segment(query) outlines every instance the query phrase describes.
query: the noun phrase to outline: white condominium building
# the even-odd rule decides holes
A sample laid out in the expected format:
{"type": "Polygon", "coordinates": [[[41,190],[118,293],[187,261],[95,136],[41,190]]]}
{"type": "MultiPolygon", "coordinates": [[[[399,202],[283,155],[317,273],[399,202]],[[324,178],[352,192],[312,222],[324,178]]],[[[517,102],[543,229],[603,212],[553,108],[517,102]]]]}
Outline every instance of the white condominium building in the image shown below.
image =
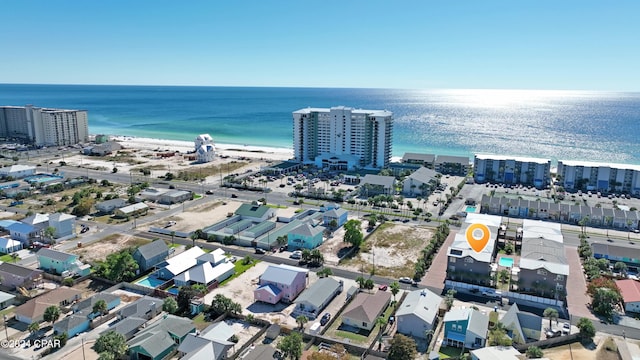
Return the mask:
{"type": "Polygon", "coordinates": [[[565,189],[572,190],[592,190],[606,192],[623,192],[635,195],[640,195],[640,165],[603,163],[580,161],[558,160],[558,179],[560,183],[565,189]]]}
{"type": "Polygon", "coordinates": [[[294,142],[294,155],[296,160],[305,163],[314,163],[319,167],[335,170],[351,170],[357,168],[365,168],[376,169],[388,167],[391,158],[392,146],[393,114],[385,110],[363,110],[340,106],[329,108],[311,108],[303,109],[293,112],[294,142]]]}
{"type": "Polygon", "coordinates": [[[70,110],[39,108],[29,105],[24,107],[4,106],[0,108],[0,137],[20,139],[31,144],[41,146],[48,146],[52,145],[59,146],[75,144],[88,141],[88,118],[87,111],[81,110],[70,110]]]}
{"type": "Polygon", "coordinates": [[[539,188],[544,187],[550,183],[550,174],[551,160],[549,159],[518,157],[497,155],[490,155],[476,154],[474,157],[474,178],[476,182],[482,183],[486,182],[510,184],[520,184],[538,187],[539,188]]]}

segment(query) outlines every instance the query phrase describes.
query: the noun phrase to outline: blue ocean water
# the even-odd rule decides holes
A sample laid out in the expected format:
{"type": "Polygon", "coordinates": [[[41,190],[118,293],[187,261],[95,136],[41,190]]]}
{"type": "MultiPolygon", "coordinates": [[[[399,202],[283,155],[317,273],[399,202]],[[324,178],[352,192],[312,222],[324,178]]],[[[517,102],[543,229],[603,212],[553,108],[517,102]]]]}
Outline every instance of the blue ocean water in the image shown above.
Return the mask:
{"type": "Polygon", "coordinates": [[[210,133],[218,143],[284,147],[292,147],[292,111],[307,107],[328,107],[340,105],[369,109],[384,109],[392,111],[395,117],[393,154],[400,157],[405,151],[470,156],[476,153],[491,153],[550,158],[640,164],[640,93],[565,91],[471,90],[430,90],[219,87],[122,86],[82,85],[30,85],[0,84],[0,105],[19,105],[32,104],[38,106],[89,110],[90,133],[98,134],[126,135],[190,141],[200,133],[210,133]]]}

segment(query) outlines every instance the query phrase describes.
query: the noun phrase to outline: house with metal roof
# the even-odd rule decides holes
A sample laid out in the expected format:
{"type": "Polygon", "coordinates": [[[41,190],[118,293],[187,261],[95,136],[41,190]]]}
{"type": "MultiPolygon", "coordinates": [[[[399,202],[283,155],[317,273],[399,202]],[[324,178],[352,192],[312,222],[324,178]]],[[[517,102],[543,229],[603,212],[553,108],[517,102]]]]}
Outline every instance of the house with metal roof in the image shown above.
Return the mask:
{"type": "Polygon", "coordinates": [[[481,348],[485,346],[488,331],[489,317],[477,310],[469,308],[457,308],[449,311],[445,314],[443,321],[443,327],[445,331],[443,345],[473,349],[481,348]]]}
{"type": "Polygon", "coordinates": [[[126,341],[127,340],[131,339],[144,325],[147,321],[146,319],[135,317],[127,317],[111,325],[108,329],[99,334],[103,335],[110,331],[113,331],[124,336],[126,341]]]}
{"type": "Polygon", "coordinates": [[[106,214],[110,214],[114,212],[115,210],[126,206],[127,203],[125,199],[117,198],[113,199],[112,199],[101,202],[95,205],[96,210],[97,210],[101,213],[106,214]]]}
{"type": "Polygon", "coordinates": [[[41,281],[43,277],[43,271],[38,269],[34,269],[15,264],[13,264],[6,262],[0,263],[0,280],[3,286],[12,289],[20,287],[23,287],[28,289],[33,287],[41,281]]]}
{"type": "Polygon", "coordinates": [[[60,213],[56,213],[49,215],[49,226],[55,228],[54,237],[57,239],[72,236],[76,234],[75,229],[76,228],[75,224],[76,216],[68,214],[60,213]]]}
{"type": "Polygon", "coordinates": [[[242,220],[250,220],[254,222],[261,222],[271,218],[275,216],[275,210],[265,205],[251,204],[246,203],[241,205],[235,212],[235,215],[241,216],[242,220]]]}
{"type": "Polygon", "coordinates": [[[414,196],[423,196],[428,195],[435,189],[439,182],[436,171],[425,167],[421,167],[404,179],[403,186],[403,194],[413,197],[414,196]]]}
{"type": "Polygon", "coordinates": [[[325,227],[321,226],[313,226],[306,222],[304,222],[289,232],[287,236],[289,250],[306,249],[313,249],[321,245],[324,239],[323,236],[325,227]]]}
{"type": "Polygon", "coordinates": [[[261,344],[254,347],[249,347],[242,353],[240,358],[244,360],[257,360],[272,359],[276,358],[276,350],[273,346],[261,344]]]}
{"type": "Polygon", "coordinates": [[[471,359],[474,360],[519,360],[522,358],[522,354],[512,346],[493,346],[472,350],[470,351],[471,359]]]}
{"type": "Polygon", "coordinates": [[[0,310],[2,310],[14,304],[14,303],[16,296],[12,294],[0,291],[0,310]]]}
{"type": "Polygon", "coordinates": [[[0,168],[0,177],[11,177],[16,179],[20,179],[25,177],[34,175],[36,170],[36,166],[26,165],[17,164],[9,166],[0,168]]]}
{"type": "Polygon", "coordinates": [[[220,283],[230,277],[235,273],[235,267],[233,263],[229,262],[224,262],[214,266],[209,262],[204,262],[189,269],[173,278],[176,286],[185,286],[197,284],[208,286],[215,282],[220,283]]]}
{"type": "Polygon", "coordinates": [[[527,291],[535,292],[544,297],[555,298],[564,294],[569,273],[569,267],[563,243],[542,237],[534,238],[528,238],[524,232],[523,235],[521,253],[519,264],[520,271],[518,275],[518,283],[520,289],[527,291]]]}
{"type": "Polygon", "coordinates": [[[327,210],[323,214],[323,222],[324,226],[329,227],[332,221],[335,220],[337,225],[336,228],[340,227],[346,223],[348,215],[348,211],[342,208],[335,208],[327,210]]]}
{"type": "Polygon", "coordinates": [[[147,214],[149,208],[147,204],[141,203],[137,203],[117,209],[114,211],[114,216],[122,218],[133,216],[142,216],[147,214]]]}
{"type": "Polygon", "coordinates": [[[166,315],[161,319],[137,333],[133,338],[128,341],[130,359],[135,360],[159,360],[163,359],[177,348],[182,343],[189,333],[195,332],[195,326],[192,320],[185,318],[172,315],[166,315]]]}
{"type": "Polygon", "coordinates": [[[616,284],[620,290],[625,310],[626,312],[640,313],[640,282],[636,280],[630,279],[625,279],[621,280],[616,280],[616,284]]]}
{"type": "Polygon", "coordinates": [[[297,305],[293,312],[297,315],[304,315],[311,320],[312,320],[319,316],[322,310],[339,294],[343,291],[343,280],[339,281],[329,277],[321,278],[300,294],[294,302],[297,305]]]}
{"type": "Polygon", "coordinates": [[[427,289],[422,289],[409,292],[402,303],[398,308],[396,312],[397,329],[399,333],[412,337],[427,339],[429,330],[435,329],[437,322],[437,315],[443,298],[427,289]]]}
{"type": "Polygon", "coordinates": [[[43,316],[47,307],[52,306],[69,306],[81,298],[83,292],[65,286],[61,286],[48,292],[30,300],[16,308],[14,312],[16,320],[26,324],[30,324],[34,322],[39,322],[43,321],[43,316]]]}
{"type": "Polygon", "coordinates": [[[514,343],[519,344],[524,344],[528,342],[540,340],[542,332],[542,317],[528,312],[521,311],[515,302],[504,315],[500,321],[504,326],[507,331],[507,335],[511,338],[514,343]]]}
{"type": "Polygon", "coordinates": [[[186,201],[191,200],[193,196],[191,191],[179,190],[170,190],[160,195],[158,203],[165,204],[173,204],[180,203],[186,201]]]}
{"type": "Polygon", "coordinates": [[[159,239],[149,243],[141,246],[137,248],[133,254],[133,257],[139,265],[139,269],[141,272],[145,272],[150,269],[163,262],[167,258],[169,251],[168,245],[163,240],[159,239]]]}
{"type": "Polygon", "coordinates": [[[82,332],[89,330],[91,325],[91,321],[101,315],[101,314],[93,312],[93,307],[99,300],[104,300],[107,306],[107,312],[111,310],[120,304],[120,298],[119,296],[107,293],[99,293],[72,306],[73,314],[68,315],[55,323],[53,329],[55,334],[59,334],[66,333],[69,338],[71,338],[82,332]]]}
{"type": "Polygon", "coordinates": [[[20,241],[14,240],[8,237],[0,237],[0,252],[7,254],[9,254],[20,250],[24,247],[20,241]]]}
{"type": "Polygon", "coordinates": [[[88,275],[90,271],[90,264],[84,264],[79,261],[78,255],[63,252],[47,248],[41,248],[36,254],[39,264],[39,268],[53,274],[61,275],[66,272],[80,276],[88,275]]]}
{"type": "Polygon", "coordinates": [[[121,320],[124,319],[133,317],[134,318],[139,318],[149,320],[155,317],[162,310],[163,300],[149,296],[145,296],[140,298],[132,303],[125,306],[118,310],[117,314],[117,318],[121,320]]]}
{"type": "Polygon", "coordinates": [[[197,265],[198,263],[197,258],[206,253],[199,247],[195,246],[179,254],[167,259],[164,263],[167,263],[157,271],[157,276],[161,279],[168,280],[197,265]]]}
{"type": "Polygon", "coordinates": [[[358,293],[345,309],[342,314],[342,321],[345,325],[365,330],[372,330],[375,325],[377,318],[385,311],[391,300],[391,294],[385,291],[378,291],[372,294],[363,292],[358,293]]]}
{"type": "Polygon", "coordinates": [[[216,266],[224,262],[229,261],[224,250],[220,248],[214,250],[207,253],[203,254],[196,259],[199,265],[205,262],[209,262],[212,266],[216,266]]]}
{"type": "Polygon", "coordinates": [[[177,349],[183,360],[211,360],[226,359],[228,351],[236,344],[228,340],[236,334],[233,327],[224,322],[219,322],[210,325],[201,332],[189,333],[177,349]]]}
{"type": "Polygon", "coordinates": [[[5,228],[9,231],[11,238],[21,241],[25,245],[29,245],[30,240],[33,240],[39,233],[36,228],[30,225],[19,222],[15,222],[10,224],[5,228]]]}
{"type": "Polygon", "coordinates": [[[254,300],[268,303],[275,304],[281,301],[288,303],[292,302],[306,287],[308,271],[291,266],[275,265],[269,265],[265,271],[260,277],[259,282],[259,287],[254,292],[254,300]]]}

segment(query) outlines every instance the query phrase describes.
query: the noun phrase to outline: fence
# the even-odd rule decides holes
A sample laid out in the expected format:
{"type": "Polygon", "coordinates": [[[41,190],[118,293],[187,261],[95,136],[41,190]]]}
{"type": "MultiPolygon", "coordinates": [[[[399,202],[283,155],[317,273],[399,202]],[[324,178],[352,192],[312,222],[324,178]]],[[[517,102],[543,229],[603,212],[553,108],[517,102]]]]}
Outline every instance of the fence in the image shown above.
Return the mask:
{"type": "Polygon", "coordinates": [[[530,346],[536,346],[542,349],[565,345],[571,343],[578,342],[580,339],[580,333],[574,334],[552,338],[524,344],[514,344],[514,346],[517,350],[521,352],[525,352],[530,346]]]}
{"type": "Polygon", "coordinates": [[[172,232],[175,237],[184,238],[188,238],[191,236],[192,232],[185,232],[175,231],[163,228],[151,227],[150,226],[149,231],[149,232],[162,234],[165,235],[172,236],[172,232]]]}
{"type": "MultiPolygon", "coordinates": [[[[545,307],[552,306],[562,308],[564,308],[564,301],[524,294],[507,291],[503,291],[501,297],[504,298],[508,298],[511,302],[520,303],[526,302],[529,305],[536,307],[545,307]]],[[[488,291],[495,291],[495,289],[493,288],[449,280],[445,280],[445,288],[452,288],[458,290],[464,290],[468,291],[477,289],[479,292],[488,291]]]]}

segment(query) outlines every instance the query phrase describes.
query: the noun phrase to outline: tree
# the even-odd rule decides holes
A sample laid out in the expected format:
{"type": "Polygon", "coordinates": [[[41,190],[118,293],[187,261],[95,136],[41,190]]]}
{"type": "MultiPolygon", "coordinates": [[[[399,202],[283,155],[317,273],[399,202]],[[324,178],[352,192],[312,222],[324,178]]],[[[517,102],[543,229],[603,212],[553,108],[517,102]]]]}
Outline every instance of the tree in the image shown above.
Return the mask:
{"type": "Polygon", "coordinates": [[[38,322],[33,322],[28,326],[28,330],[31,335],[35,335],[39,330],[40,329],[39,324],[38,322]]]}
{"type": "Polygon", "coordinates": [[[286,235],[282,235],[277,237],[276,241],[279,246],[283,246],[287,244],[288,242],[288,236],[286,235]]]}
{"type": "Polygon", "coordinates": [[[294,331],[282,339],[276,347],[283,352],[283,357],[286,359],[295,360],[299,360],[302,354],[303,347],[302,336],[300,333],[294,331]]]}
{"type": "Polygon", "coordinates": [[[316,273],[318,277],[322,278],[327,277],[333,274],[331,269],[326,267],[320,270],[316,273]]]}
{"type": "Polygon", "coordinates": [[[557,320],[559,315],[557,310],[554,308],[549,307],[545,309],[543,313],[543,317],[548,317],[549,319],[549,328],[552,328],[552,319],[556,319],[557,320]]]}
{"type": "Polygon", "coordinates": [[[457,292],[456,290],[452,288],[447,291],[445,298],[445,303],[448,309],[451,309],[452,305],[453,307],[454,297],[457,292]]]}
{"type": "Polygon", "coordinates": [[[229,235],[224,237],[222,243],[225,245],[231,245],[235,243],[236,239],[233,235],[229,235]]]}
{"type": "Polygon", "coordinates": [[[219,316],[223,314],[230,313],[236,314],[242,312],[242,306],[238,303],[234,302],[232,299],[225,296],[221,294],[217,294],[212,301],[210,311],[213,316],[219,316]]]}
{"type": "Polygon", "coordinates": [[[133,257],[130,249],[126,249],[119,252],[108,255],[105,261],[99,263],[96,272],[97,276],[102,277],[115,282],[129,281],[135,278],[139,266],[133,257]]]}
{"type": "Polygon", "coordinates": [[[415,341],[411,338],[400,334],[396,334],[393,338],[389,351],[387,359],[390,360],[401,360],[414,359],[417,353],[415,341]]]}
{"type": "Polygon", "coordinates": [[[244,257],[241,262],[244,265],[248,265],[252,263],[253,262],[253,258],[250,256],[248,255],[244,257]]]}
{"type": "Polygon", "coordinates": [[[344,241],[350,243],[353,247],[358,248],[360,247],[363,241],[363,235],[360,230],[361,222],[353,219],[346,222],[344,226],[345,230],[344,241]]]}
{"type": "Polygon", "coordinates": [[[59,319],[60,315],[60,310],[58,306],[53,305],[46,308],[43,316],[44,320],[45,321],[50,322],[53,324],[59,319]]]}
{"type": "Polygon", "coordinates": [[[578,323],[577,326],[580,331],[580,336],[583,342],[584,341],[590,341],[595,335],[596,330],[591,320],[590,320],[586,318],[581,318],[578,323]]]}
{"type": "Polygon", "coordinates": [[[99,360],[116,360],[113,354],[107,352],[103,352],[99,354],[98,359],[99,360]]]}
{"type": "Polygon", "coordinates": [[[114,331],[108,331],[99,337],[94,344],[92,348],[99,354],[106,353],[114,354],[114,358],[119,358],[125,354],[127,350],[127,344],[124,336],[114,331]]]}
{"type": "Polygon", "coordinates": [[[298,327],[302,330],[304,326],[309,320],[305,315],[300,315],[296,317],[296,323],[300,326],[298,327]]]}
{"type": "Polygon", "coordinates": [[[373,214],[372,213],[369,217],[368,226],[370,228],[374,228],[378,220],[377,215],[373,214]]]}
{"type": "Polygon", "coordinates": [[[118,168],[114,166],[112,170],[112,173],[117,173],[118,172],[118,168]]]}
{"type": "Polygon", "coordinates": [[[504,326],[501,322],[497,322],[494,327],[494,328],[489,331],[489,342],[491,346],[509,346],[512,344],[512,340],[507,336],[507,332],[504,326]]]}
{"type": "Polygon", "coordinates": [[[526,351],[526,357],[530,359],[534,359],[541,358],[544,356],[543,352],[539,347],[535,346],[529,346],[526,351]]]}
{"type": "Polygon", "coordinates": [[[190,307],[191,300],[198,295],[198,291],[190,286],[182,286],[179,290],[177,300],[178,308],[179,312],[183,313],[187,313],[189,311],[190,307]]]}
{"type": "Polygon", "coordinates": [[[394,302],[396,299],[396,295],[399,293],[400,287],[399,283],[397,281],[393,281],[389,286],[391,292],[394,298],[394,302]]]}
{"type": "Polygon", "coordinates": [[[620,293],[608,288],[598,288],[592,297],[591,305],[594,312],[601,315],[611,318],[613,314],[615,306],[621,302],[622,298],[620,293]]]}
{"type": "Polygon", "coordinates": [[[94,199],[87,197],[83,197],[79,202],[74,208],[72,211],[72,214],[80,217],[85,216],[91,213],[91,209],[94,203],[94,199]]]}
{"type": "Polygon", "coordinates": [[[101,299],[95,303],[93,307],[92,312],[98,314],[102,316],[102,315],[106,314],[107,310],[107,304],[105,300],[101,299]]]}
{"type": "Polygon", "coordinates": [[[620,261],[615,263],[614,268],[615,271],[624,274],[626,274],[628,268],[626,264],[624,262],[620,262],[620,261]]]}
{"type": "Polygon", "coordinates": [[[373,280],[371,279],[366,279],[364,284],[364,288],[368,290],[370,290],[374,288],[375,286],[375,284],[373,280]]]}
{"type": "Polygon", "coordinates": [[[336,229],[338,227],[338,223],[336,219],[333,219],[329,221],[329,224],[328,224],[331,229],[336,229]]]}
{"type": "Polygon", "coordinates": [[[358,276],[355,280],[357,284],[358,284],[360,288],[364,288],[365,287],[366,279],[364,277],[360,276],[358,276]]]}
{"type": "Polygon", "coordinates": [[[178,305],[176,300],[172,297],[168,297],[164,299],[163,303],[162,310],[171,314],[175,314],[176,313],[178,309],[178,305]]]}

